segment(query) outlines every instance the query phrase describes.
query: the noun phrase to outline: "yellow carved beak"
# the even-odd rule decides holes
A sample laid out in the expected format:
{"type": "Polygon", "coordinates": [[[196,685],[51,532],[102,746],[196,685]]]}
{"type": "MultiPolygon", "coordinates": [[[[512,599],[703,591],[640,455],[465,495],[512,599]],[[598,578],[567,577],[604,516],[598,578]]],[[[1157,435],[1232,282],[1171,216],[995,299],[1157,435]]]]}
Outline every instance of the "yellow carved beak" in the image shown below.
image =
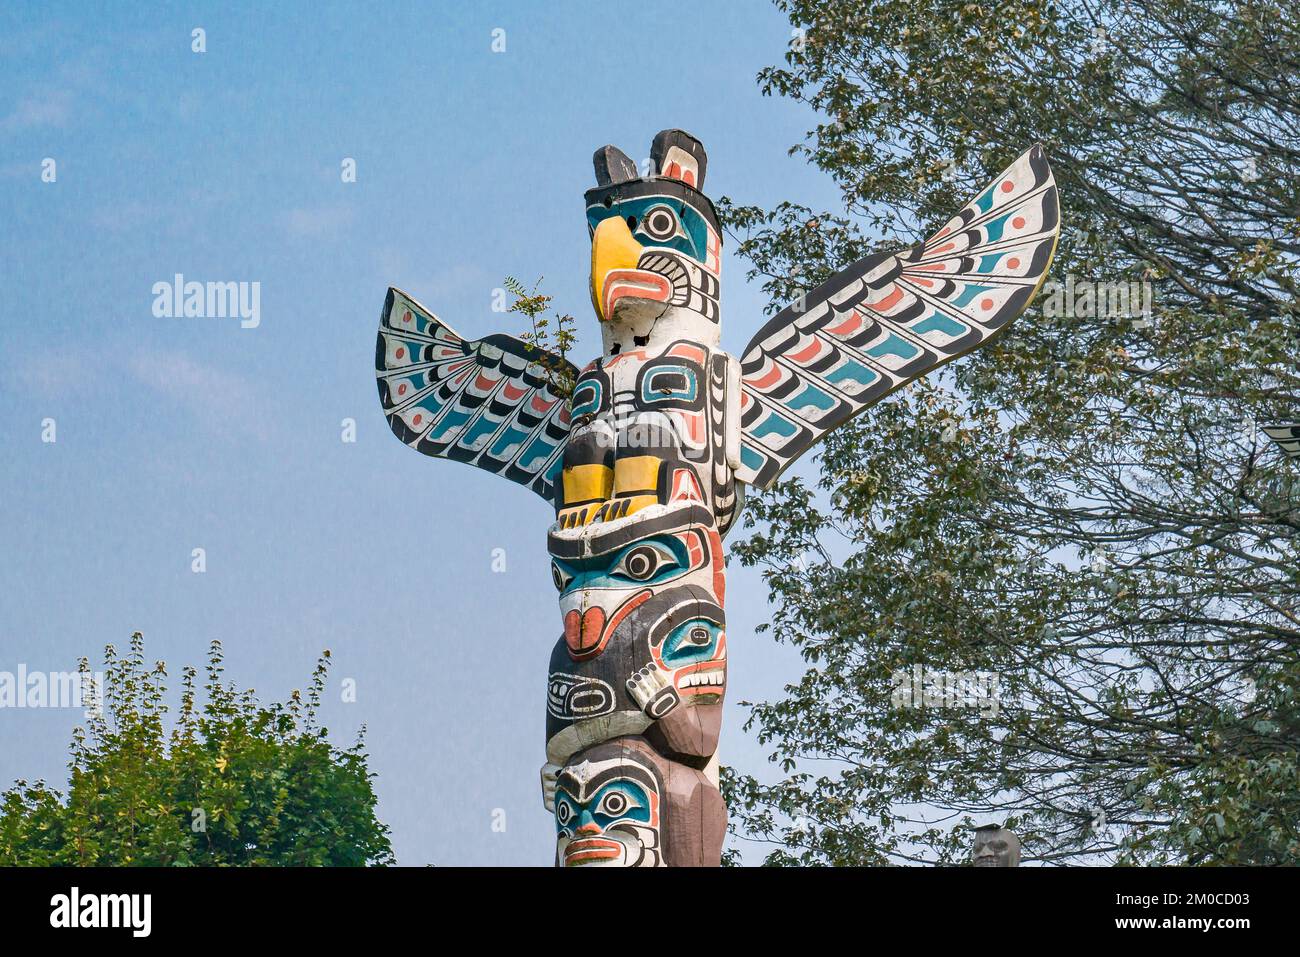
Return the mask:
{"type": "Polygon", "coordinates": [[[633,237],[625,221],[619,216],[611,216],[597,224],[592,240],[591,283],[592,303],[599,320],[603,321],[609,318],[604,315],[605,281],[610,271],[636,268],[643,248],[633,237]]]}

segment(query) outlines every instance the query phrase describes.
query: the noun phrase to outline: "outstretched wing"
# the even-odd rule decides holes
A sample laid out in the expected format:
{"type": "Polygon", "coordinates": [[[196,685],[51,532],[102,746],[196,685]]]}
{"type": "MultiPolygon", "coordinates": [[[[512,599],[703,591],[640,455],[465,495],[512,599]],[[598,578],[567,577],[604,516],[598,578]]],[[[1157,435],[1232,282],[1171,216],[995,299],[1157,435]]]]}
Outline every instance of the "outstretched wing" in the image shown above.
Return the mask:
{"type": "Polygon", "coordinates": [[[554,478],[560,472],[562,452],[569,432],[569,404],[552,390],[542,359],[547,358],[553,371],[567,367],[575,380],[578,370],[561,358],[544,353],[511,336],[500,334],[473,341],[464,339],[401,290],[388,289],[376,346],[376,371],[380,400],[392,431],[403,442],[427,455],[467,462],[523,484],[551,502],[554,478]]]}
{"type": "Polygon", "coordinates": [[[1300,459],[1300,422],[1281,422],[1263,426],[1264,432],[1291,458],[1300,459]]]}
{"type": "Polygon", "coordinates": [[[988,341],[1027,307],[1044,279],[1054,252],[1059,229],[1058,192],[1041,146],[1033,146],[930,239],[904,252],[870,255],[821,284],[798,303],[782,310],[755,335],[741,358],[741,467],[734,472],[738,480],[767,489],[784,469],[831,430],[896,389],[988,341]]]}

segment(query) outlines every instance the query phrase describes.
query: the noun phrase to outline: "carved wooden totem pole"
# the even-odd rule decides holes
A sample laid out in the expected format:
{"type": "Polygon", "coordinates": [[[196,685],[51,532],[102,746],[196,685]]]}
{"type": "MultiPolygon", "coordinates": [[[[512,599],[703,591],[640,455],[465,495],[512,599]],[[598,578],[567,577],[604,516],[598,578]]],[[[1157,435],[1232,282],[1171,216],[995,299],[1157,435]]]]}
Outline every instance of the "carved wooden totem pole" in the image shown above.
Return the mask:
{"type": "Polygon", "coordinates": [[[1021,844],[1017,834],[1001,825],[993,824],[975,828],[971,857],[971,864],[976,867],[1019,867],[1021,855],[1021,844]]]}
{"type": "Polygon", "coordinates": [[[1046,275],[1058,232],[1057,191],[1041,148],[1027,151],[932,238],[903,252],[874,254],[845,269],[759,329],[739,361],[720,350],[721,229],[704,187],[707,160],[701,142],[681,130],[666,130],[653,139],[649,177],[612,145],[595,153],[596,185],[584,195],[591,246],[591,296],[602,334],[602,354],[581,371],[506,334],[467,341],[402,291],[388,290],[375,353],[378,389],[387,420],[399,440],[428,455],[468,462],[526,486],[555,506],[547,542],[564,628],[550,659],[546,696],[546,763],[541,771],[545,804],[554,811],[558,865],[717,865],[725,832],[725,807],[718,789],[717,748],[727,676],[723,537],[739,516],[744,484],[767,489],[784,469],[835,427],[904,384],[988,341],[1027,306],[1046,275]],[[555,368],[568,369],[576,383],[566,401],[552,386],[555,368]]]}

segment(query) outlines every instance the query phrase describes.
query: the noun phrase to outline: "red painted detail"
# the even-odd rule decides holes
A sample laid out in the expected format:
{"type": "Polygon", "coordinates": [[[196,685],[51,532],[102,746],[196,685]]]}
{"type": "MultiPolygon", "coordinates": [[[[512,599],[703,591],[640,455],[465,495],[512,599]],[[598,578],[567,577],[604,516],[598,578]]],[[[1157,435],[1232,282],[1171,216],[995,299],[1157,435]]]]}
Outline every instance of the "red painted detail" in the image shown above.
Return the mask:
{"type": "Polygon", "coordinates": [[[789,354],[788,356],[791,361],[797,364],[804,364],[813,358],[821,351],[822,345],[820,340],[813,338],[809,345],[798,351],[789,354]]]}
{"type": "Polygon", "coordinates": [[[671,501],[680,501],[684,500],[703,501],[702,495],[697,478],[692,470],[687,468],[679,468],[674,471],[673,486],[671,501]]]}
{"type": "Polygon", "coordinates": [[[565,617],[565,639],[571,654],[575,656],[591,652],[601,641],[605,623],[605,611],[597,605],[580,614],[576,609],[568,612],[565,617]]]}
{"type": "Polygon", "coordinates": [[[1017,257],[1011,257],[1007,262],[1007,266],[1012,269],[1020,268],[1021,260],[1017,257]]]}
{"type": "Polygon", "coordinates": [[[682,413],[678,412],[678,420],[685,428],[691,442],[697,445],[704,441],[705,418],[703,413],[682,413]]]}
{"type": "Polygon", "coordinates": [[[705,353],[703,349],[688,343],[679,343],[669,350],[667,355],[671,357],[681,357],[688,358],[700,363],[703,363],[705,359],[705,353]]]}
{"type": "Polygon", "coordinates": [[[781,376],[781,368],[774,363],[771,363],[770,370],[758,376],[746,379],[744,383],[760,390],[765,390],[780,380],[781,376]]]}
{"type": "Polygon", "coordinates": [[[606,623],[604,610],[598,607],[588,608],[582,616],[575,608],[565,615],[565,637],[570,657],[575,660],[585,660],[600,654],[619,625],[629,614],[651,597],[652,593],[648,590],[643,590],[623,604],[606,623]]]}
{"type": "Polygon", "coordinates": [[[725,568],[721,537],[717,530],[711,528],[707,532],[711,555],[711,563],[713,568],[714,588],[717,602],[720,607],[725,607],[725,568]]]}
{"type": "Polygon", "coordinates": [[[904,294],[902,290],[898,285],[894,284],[890,293],[877,303],[868,303],[868,308],[880,313],[884,313],[894,308],[903,298],[904,294]]]}
{"type": "Polygon", "coordinates": [[[624,297],[647,299],[658,302],[666,302],[671,298],[672,286],[668,278],[657,273],[635,269],[612,270],[607,274],[604,285],[605,314],[606,318],[612,315],[615,301],[624,297]]]}
{"type": "Polygon", "coordinates": [[[1014,184],[1009,180],[1008,181],[1004,181],[1001,185],[1002,192],[1007,193],[1011,192],[1014,188],[1014,184]]]}
{"type": "Polygon", "coordinates": [[[993,300],[990,298],[986,298],[981,301],[981,308],[987,311],[993,308],[994,304],[993,300]]]}
{"type": "Polygon", "coordinates": [[[528,388],[516,386],[508,380],[503,387],[503,395],[508,401],[513,402],[518,400],[528,393],[528,388]]]}
{"type": "Polygon", "coordinates": [[[841,336],[852,334],[862,327],[862,318],[858,312],[854,311],[840,323],[834,327],[829,327],[826,331],[832,335],[841,336]]]}
{"type": "MultiPolygon", "coordinates": [[[[606,860],[616,860],[622,853],[622,844],[616,840],[594,837],[587,837],[571,841],[565,847],[565,862],[566,866],[606,860]]],[[[578,833],[601,833],[598,826],[590,825],[579,829],[578,833]]]]}
{"type": "Polygon", "coordinates": [[[697,532],[690,532],[681,536],[681,538],[687,548],[690,561],[690,566],[692,570],[701,567],[704,557],[704,551],[702,541],[697,532]]]}
{"type": "Polygon", "coordinates": [[[1024,217],[1018,216],[1012,219],[1012,223],[1013,227],[1017,229],[1022,229],[1025,225],[1025,221],[1024,217]]]}

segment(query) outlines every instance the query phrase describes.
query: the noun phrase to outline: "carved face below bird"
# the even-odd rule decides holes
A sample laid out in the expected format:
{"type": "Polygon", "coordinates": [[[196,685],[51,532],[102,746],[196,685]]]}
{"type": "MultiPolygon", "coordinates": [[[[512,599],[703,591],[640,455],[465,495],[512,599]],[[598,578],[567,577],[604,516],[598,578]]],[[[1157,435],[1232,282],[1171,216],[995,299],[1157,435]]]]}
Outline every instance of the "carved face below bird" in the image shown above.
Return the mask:
{"type": "Polygon", "coordinates": [[[670,507],[654,506],[628,518],[551,532],[552,571],[559,594],[565,630],[551,657],[547,702],[547,759],[556,764],[617,728],[621,733],[648,734],[667,752],[708,756],[715,746],[726,682],[725,581],[722,540],[704,507],[685,503],[670,507]]]}
{"type": "Polygon", "coordinates": [[[642,178],[632,160],[613,146],[605,146],[594,156],[598,185],[585,194],[588,224],[592,239],[591,298],[601,324],[606,355],[628,350],[670,335],[710,346],[718,344],[721,236],[717,216],[711,201],[701,192],[707,161],[701,142],[682,130],[665,130],[654,138],[650,160],[653,174],[642,178]]]}

